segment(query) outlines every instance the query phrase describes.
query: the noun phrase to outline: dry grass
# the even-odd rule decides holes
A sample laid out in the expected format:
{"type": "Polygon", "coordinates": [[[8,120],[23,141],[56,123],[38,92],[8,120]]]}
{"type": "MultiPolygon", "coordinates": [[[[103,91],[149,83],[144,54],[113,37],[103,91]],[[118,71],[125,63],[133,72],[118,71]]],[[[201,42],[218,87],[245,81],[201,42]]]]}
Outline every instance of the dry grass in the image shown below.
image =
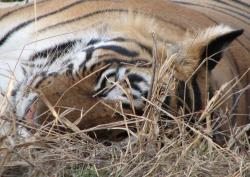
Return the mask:
{"type": "MultiPolygon", "coordinates": [[[[1,121],[6,123],[1,126],[2,129],[8,122],[10,128],[0,139],[0,160],[1,165],[0,172],[2,177],[17,176],[34,176],[63,177],[70,176],[74,177],[87,176],[153,176],[230,176],[250,176],[250,162],[249,153],[246,149],[241,147],[247,142],[242,139],[229,148],[227,147],[223,148],[212,142],[211,138],[202,130],[186,123],[180,118],[175,117],[175,120],[161,120],[156,123],[152,118],[157,118],[158,106],[152,105],[150,111],[145,115],[143,121],[138,121],[139,131],[136,135],[130,134],[130,139],[119,142],[112,143],[111,145],[105,145],[90,138],[84,133],[91,130],[67,133],[62,134],[48,128],[44,128],[36,127],[37,131],[34,135],[27,139],[22,138],[16,131],[16,125],[28,126],[27,122],[19,121],[17,122],[14,116],[2,117],[1,121]],[[184,128],[188,126],[193,130],[193,136],[184,128]],[[171,128],[165,126],[165,124],[171,125],[171,128]]],[[[100,127],[95,129],[119,127],[119,123],[100,127]]]]}

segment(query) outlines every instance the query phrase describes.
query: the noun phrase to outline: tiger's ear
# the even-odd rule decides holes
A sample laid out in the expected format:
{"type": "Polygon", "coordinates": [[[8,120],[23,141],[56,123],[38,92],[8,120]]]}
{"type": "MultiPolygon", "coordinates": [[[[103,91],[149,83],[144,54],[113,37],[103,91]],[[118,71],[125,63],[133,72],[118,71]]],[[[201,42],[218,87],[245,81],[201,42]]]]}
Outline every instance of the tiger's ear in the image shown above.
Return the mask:
{"type": "Polygon", "coordinates": [[[232,29],[231,27],[223,25],[219,25],[217,26],[208,28],[203,31],[202,31],[197,35],[191,39],[188,40],[184,42],[184,46],[186,55],[193,59],[200,62],[196,63],[199,64],[204,60],[207,59],[208,63],[208,70],[212,70],[217,64],[223,56],[223,54],[225,50],[229,45],[234,40],[243,33],[243,29],[232,29]]]}

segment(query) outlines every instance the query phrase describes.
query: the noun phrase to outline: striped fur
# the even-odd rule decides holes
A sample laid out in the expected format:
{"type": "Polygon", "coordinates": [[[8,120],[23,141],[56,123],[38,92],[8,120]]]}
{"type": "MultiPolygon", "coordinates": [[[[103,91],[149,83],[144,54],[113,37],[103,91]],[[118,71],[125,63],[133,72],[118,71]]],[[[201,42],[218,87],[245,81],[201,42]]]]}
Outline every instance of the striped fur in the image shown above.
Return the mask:
{"type": "MultiPolygon", "coordinates": [[[[249,86],[250,76],[249,71],[238,83],[238,79],[250,68],[249,48],[250,44],[249,13],[249,3],[242,1],[216,1],[208,0],[201,3],[197,0],[174,0],[170,2],[159,0],[153,2],[149,0],[127,0],[123,1],[113,0],[44,0],[38,2],[35,10],[32,4],[22,7],[4,10],[0,14],[0,61],[5,64],[5,69],[0,72],[5,75],[10,75],[8,64],[15,77],[15,87],[11,92],[12,103],[18,117],[23,118],[30,116],[34,119],[48,109],[43,102],[39,95],[43,93],[51,104],[63,110],[67,107],[72,107],[76,110],[65,116],[72,121],[78,120],[81,110],[86,111],[94,106],[78,125],[82,129],[119,120],[119,115],[114,114],[114,110],[99,103],[100,99],[115,109],[121,103],[126,112],[131,113],[141,114],[145,105],[142,97],[147,98],[152,80],[152,52],[154,44],[152,37],[152,31],[156,34],[158,49],[157,57],[167,61],[171,56],[176,56],[173,66],[176,88],[174,95],[166,99],[166,104],[176,111],[185,105],[190,112],[197,112],[205,108],[208,99],[225,83],[233,79],[232,85],[237,82],[232,92],[232,98],[223,105],[233,111],[233,125],[242,125],[249,122],[250,91],[237,92],[249,86]],[[231,41],[234,41],[222,59],[222,53],[231,41]],[[208,67],[200,66],[208,58],[208,67]],[[246,31],[242,34],[243,30],[236,30],[242,28],[246,31]],[[15,69],[15,62],[19,63],[15,69]],[[228,25],[218,25],[223,23],[228,25]]],[[[1,86],[6,91],[9,78],[1,76],[1,86]]]]}

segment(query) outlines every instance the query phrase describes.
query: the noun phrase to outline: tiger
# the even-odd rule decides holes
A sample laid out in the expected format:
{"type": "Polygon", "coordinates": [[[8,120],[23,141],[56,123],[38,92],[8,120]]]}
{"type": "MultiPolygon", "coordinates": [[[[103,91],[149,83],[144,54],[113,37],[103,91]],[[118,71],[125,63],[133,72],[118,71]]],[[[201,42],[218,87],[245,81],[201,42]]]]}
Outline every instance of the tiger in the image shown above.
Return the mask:
{"type": "MultiPolygon", "coordinates": [[[[63,113],[68,107],[73,109],[63,115],[69,121],[76,124],[79,129],[84,130],[104,124],[120,121],[124,118],[116,111],[120,107],[128,114],[143,115],[145,107],[154,79],[154,63],[161,64],[167,61],[172,61],[170,68],[172,72],[166,73],[166,78],[173,77],[174,86],[173,92],[165,95],[164,104],[176,112],[182,108],[188,107],[190,112],[200,112],[205,109],[209,101],[223,85],[227,83],[228,92],[226,101],[217,109],[230,110],[231,120],[220,128],[225,131],[229,127],[242,127],[248,124],[250,120],[250,91],[249,87],[250,77],[250,65],[249,48],[250,44],[249,11],[249,3],[245,1],[218,1],[206,0],[201,2],[197,0],[174,0],[170,1],[162,0],[43,0],[23,6],[1,9],[0,14],[0,46],[1,76],[0,83],[3,94],[7,96],[10,106],[19,120],[26,120],[42,124],[45,120],[54,119],[58,112],[63,113]]],[[[214,111],[212,117],[220,116],[214,111]]]]}

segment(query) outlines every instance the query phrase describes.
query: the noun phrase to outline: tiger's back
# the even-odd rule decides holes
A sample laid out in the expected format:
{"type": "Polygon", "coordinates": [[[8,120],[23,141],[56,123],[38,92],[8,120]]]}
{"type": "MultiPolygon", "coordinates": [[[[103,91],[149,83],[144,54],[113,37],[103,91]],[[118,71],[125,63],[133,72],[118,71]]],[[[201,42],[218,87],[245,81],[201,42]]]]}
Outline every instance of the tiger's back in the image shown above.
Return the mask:
{"type": "MultiPolygon", "coordinates": [[[[100,100],[92,97],[108,85],[104,77],[111,78],[115,80],[128,71],[134,70],[129,81],[136,91],[134,97],[140,97],[135,101],[136,107],[141,108],[140,96],[147,97],[147,91],[142,88],[151,82],[152,67],[138,66],[142,63],[151,63],[153,44],[152,32],[156,33],[160,52],[164,51],[166,47],[181,43],[193,35],[197,35],[197,31],[221,23],[225,23],[237,28],[244,28],[245,32],[233,42],[228,51],[220,62],[211,72],[211,83],[215,91],[225,83],[235,78],[244,75],[236,85],[232,93],[242,90],[249,84],[250,76],[248,70],[250,65],[249,52],[250,36],[248,8],[236,3],[229,7],[233,13],[239,5],[244,11],[234,16],[217,9],[217,3],[215,10],[205,3],[201,6],[195,5],[195,1],[190,2],[179,1],[175,3],[159,0],[153,2],[149,0],[142,1],[138,0],[114,1],[108,0],[98,1],[46,0],[38,3],[35,7],[31,5],[15,10],[8,10],[0,15],[0,25],[2,29],[0,33],[0,40],[1,62],[6,62],[6,57],[13,70],[16,62],[19,58],[26,67],[24,75],[21,67],[16,69],[16,75],[19,80],[38,73],[42,76],[46,70],[46,78],[61,72],[63,66],[67,66],[67,71],[72,72],[76,66],[80,69],[84,64],[85,70],[81,68],[80,79],[94,72],[93,76],[86,79],[80,87],[70,91],[70,95],[64,97],[68,100],[61,104],[66,107],[77,103],[76,109],[81,109],[82,105],[87,110],[100,100]],[[80,57],[73,55],[81,49],[81,45],[87,48],[81,55],[85,58],[82,62],[77,60],[73,62],[74,67],[72,68],[70,56],[80,57]],[[94,71],[103,69],[107,64],[112,65],[112,72],[100,72],[106,76],[94,71]],[[127,64],[127,68],[122,71],[121,62],[127,64]],[[104,60],[101,64],[95,63],[97,59],[104,60]],[[117,55],[122,56],[117,63],[117,55]],[[81,90],[81,100],[79,100],[79,90],[81,90]],[[106,57],[112,55],[112,60],[106,57]],[[140,82],[140,86],[133,83],[140,82]],[[203,14],[204,5],[206,9],[203,14]],[[68,52],[73,50],[73,54],[68,52]],[[191,8],[182,7],[186,6],[191,8]]],[[[250,89],[240,94],[233,94],[233,100],[228,102],[225,106],[233,107],[237,103],[233,114],[245,116],[236,118],[239,126],[249,122],[250,89]]],[[[90,112],[80,127],[87,128],[100,124],[115,121],[109,115],[113,114],[113,110],[100,106],[90,112]]],[[[56,103],[61,94],[74,83],[70,78],[65,83],[65,78],[58,78],[51,87],[46,88],[51,102],[56,103]],[[60,95],[52,98],[56,93],[60,95]]],[[[205,109],[207,96],[205,77],[197,77],[198,91],[202,90],[199,96],[202,100],[198,108],[205,109]]],[[[22,116],[26,115],[27,107],[31,107],[35,97],[19,94],[22,96],[14,96],[20,103],[28,106],[17,108],[22,116]]],[[[184,80],[189,78],[184,74],[194,71],[198,64],[194,66],[187,66],[177,72],[177,79],[184,80]]],[[[116,95],[119,91],[115,89],[102,97],[112,100],[120,100],[124,102],[124,108],[129,101],[116,95]]],[[[36,82],[26,81],[26,85],[40,88],[42,79],[36,82]]],[[[197,89],[192,88],[188,91],[194,95],[197,89]]],[[[2,79],[2,85],[6,85],[9,79],[2,79]]],[[[176,50],[179,46],[174,46],[168,53],[176,50]]],[[[158,55],[162,58],[168,58],[167,54],[158,55]]],[[[71,115],[78,118],[79,112],[71,115]]],[[[41,112],[46,110],[41,105],[41,112]]],[[[115,104],[110,103],[113,107],[115,104]]],[[[21,90],[21,86],[17,89],[21,90]]]]}

